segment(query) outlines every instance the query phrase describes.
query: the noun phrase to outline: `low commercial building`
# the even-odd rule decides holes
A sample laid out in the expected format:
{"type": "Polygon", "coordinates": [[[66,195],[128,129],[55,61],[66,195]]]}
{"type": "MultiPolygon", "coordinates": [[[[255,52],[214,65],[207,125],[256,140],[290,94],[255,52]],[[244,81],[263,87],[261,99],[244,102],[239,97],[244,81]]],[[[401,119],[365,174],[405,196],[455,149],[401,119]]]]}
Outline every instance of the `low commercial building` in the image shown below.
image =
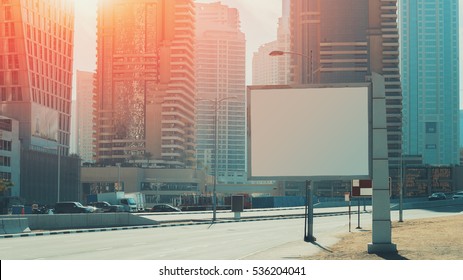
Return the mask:
{"type": "Polygon", "coordinates": [[[184,195],[199,195],[205,192],[206,186],[213,181],[210,176],[207,176],[204,171],[193,169],[160,169],[133,167],[108,166],[106,167],[82,167],[81,179],[82,193],[81,201],[85,203],[87,195],[107,192],[122,191],[129,193],[140,192],[145,195],[146,203],[146,208],[158,203],[172,203],[177,199],[184,195]]]}

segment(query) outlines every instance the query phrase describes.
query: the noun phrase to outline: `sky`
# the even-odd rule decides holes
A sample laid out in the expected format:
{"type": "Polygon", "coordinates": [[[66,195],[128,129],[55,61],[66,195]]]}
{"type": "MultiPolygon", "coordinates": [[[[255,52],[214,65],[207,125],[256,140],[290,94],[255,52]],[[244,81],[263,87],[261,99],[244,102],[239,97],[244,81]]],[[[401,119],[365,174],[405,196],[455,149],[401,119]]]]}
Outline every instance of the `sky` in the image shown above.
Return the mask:
{"type": "MultiPolygon", "coordinates": [[[[277,24],[282,11],[282,5],[281,0],[221,0],[222,3],[230,7],[239,9],[242,30],[246,35],[246,83],[251,85],[252,77],[252,55],[263,44],[276,40],[277,24]]],[[[75,38],[74,61],[74,70],[91,71],[95,71],[96,67],[96,6],[97,0],[79,0],[75,2],[75,38]]],[[[463,59],[460,59],[460,108],[463,108],[463,59]]],[[[460,52],[463,53],[463,16],[460,16],[460,52]]],[[[196,0],[196,2],[207,3],[218,2],[218,0],[196,0]]],[[[463,0],[459,0],[460,15],[463,15],[463,0]]]]}

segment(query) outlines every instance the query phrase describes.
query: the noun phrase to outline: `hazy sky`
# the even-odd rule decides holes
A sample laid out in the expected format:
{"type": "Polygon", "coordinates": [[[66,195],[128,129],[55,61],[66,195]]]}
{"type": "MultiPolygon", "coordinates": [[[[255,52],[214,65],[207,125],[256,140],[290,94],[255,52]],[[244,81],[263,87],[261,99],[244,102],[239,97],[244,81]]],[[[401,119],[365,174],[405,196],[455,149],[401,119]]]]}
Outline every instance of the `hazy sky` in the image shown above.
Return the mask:
{"type": "MultiPolygon", "coordinates": [[[[246,78],[247,84],[251,84],[252,78],[252,70],[251,66],[252,60],[252,54],[263,44],[276,39],[277,23],[281,13],[282,5],[281,0],[221,0],[223,4],[239,9],[242,26],[242,30],[246,35],[246,41],[247,59],[246,57],[247,71],[246,78]]],[[[96,6],[97,0],[75,0],[75,30],[74,69],[86,71],[94,71],[96,68],[95,64],[96,58],[96,6]]],[[[463,82],[460,83],[460,108],[463,108],[463,82]]],[[[463,23],[462,16],[460,16],[460,42],[463,42],[463,23]]],[[[218,0],[196,0],[196,2],[202,2],[207,3],[214,2],[218,2],[218,0]]],[[[460,15],[463,15],[463,0],[460,0],[460,15]]],[[[463,67],[460,67],[460,81],[463,81],[463,67]]],[[[460,52],[463,52],[463,43],[460,43],[460,52]]],[[[462,59],[459,64],[462,65],[462,59]]]]}

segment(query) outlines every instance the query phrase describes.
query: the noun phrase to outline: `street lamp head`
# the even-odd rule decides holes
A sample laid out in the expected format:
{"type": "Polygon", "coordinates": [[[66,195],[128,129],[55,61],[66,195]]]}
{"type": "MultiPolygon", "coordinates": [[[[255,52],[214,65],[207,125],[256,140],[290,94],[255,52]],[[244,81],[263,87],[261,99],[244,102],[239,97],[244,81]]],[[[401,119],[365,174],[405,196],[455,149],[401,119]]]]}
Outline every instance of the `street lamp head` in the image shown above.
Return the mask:
{"type": "Polygon", "coordinates": [[[285,53],[283,51],[275,50],[273,52],[272,50],[269,54],[269,56],[281,56],[285,53]]]}

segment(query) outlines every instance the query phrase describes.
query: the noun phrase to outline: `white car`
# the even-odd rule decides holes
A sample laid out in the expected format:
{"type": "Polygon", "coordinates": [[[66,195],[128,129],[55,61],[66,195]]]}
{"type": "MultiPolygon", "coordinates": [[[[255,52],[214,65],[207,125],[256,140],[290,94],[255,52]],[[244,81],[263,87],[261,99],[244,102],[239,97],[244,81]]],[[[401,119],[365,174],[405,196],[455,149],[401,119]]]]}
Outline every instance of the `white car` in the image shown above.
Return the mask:
{"type": "Polygon", "coordinates": [[[461,191],[456,193],[451,197],[454,199],[463,199],[463,191],[461,191]]]}

